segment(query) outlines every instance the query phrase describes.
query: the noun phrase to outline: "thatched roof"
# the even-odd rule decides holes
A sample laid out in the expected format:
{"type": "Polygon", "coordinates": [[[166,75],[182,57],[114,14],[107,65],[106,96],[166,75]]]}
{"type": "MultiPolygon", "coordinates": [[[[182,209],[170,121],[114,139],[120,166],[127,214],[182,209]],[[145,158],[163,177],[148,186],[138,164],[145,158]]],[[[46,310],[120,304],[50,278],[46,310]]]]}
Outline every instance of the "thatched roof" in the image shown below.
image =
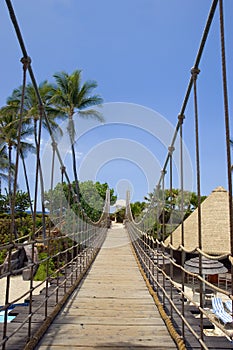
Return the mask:
{"type": "MultiPolygon", "coordinates": [[[[201,224],[202,230],[202,250],[207,253],[215,255],[224,254],[230,254],[230,236],[229,213],[229,196],[227,191],[222,187],[218,187],[201,203],[201,214],[202,220],[201,224]]],[[[184,222],[184,248],[190,251],[198,247],[198,210],[196,209],[184,222]]],[[[177,250],[181,244],[181,225],[176,228],[172,234],[173,244],[177,250]]],[[[165,242],[167,246],[170,242],[170,237],[168,237],[165,242]]]]}
{"type": "MultiPolygon", "coordinates": [[[[225,273],[229,270],[220,262],[215,260],[209,259],[205,257],[202,257],[202,273],[205,275],[211,275],[223,273],[225,273]]],[[[185,269],[193,273],[199,273],[199,257],[196,257],[186,261],[184,265],[185,269]]]]}

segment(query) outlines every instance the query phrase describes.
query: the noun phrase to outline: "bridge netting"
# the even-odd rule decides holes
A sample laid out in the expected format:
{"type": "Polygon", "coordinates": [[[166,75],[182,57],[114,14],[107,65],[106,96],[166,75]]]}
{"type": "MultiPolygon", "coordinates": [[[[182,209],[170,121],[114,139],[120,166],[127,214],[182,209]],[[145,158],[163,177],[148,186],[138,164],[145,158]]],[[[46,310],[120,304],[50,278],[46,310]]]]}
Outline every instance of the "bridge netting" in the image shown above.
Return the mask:
{"type": "MultiPolygon", "coordinates": [[[[230,126],[227,85],[223,1],[215,0],[212,3],[197,55],[191,72],[191,76],[178,118],[177,125],[156,187],[149,206],[138,221],[133,220],[128,193],[127,198],[125,225],[130,235],[132,244],[147,278],[167,316],[167,324],[174,323],[176,330],[177,344],[180,344],[179,339],[183,339],[182,346],[188,343],[190,333],[202,349],[208,349],[208,343],[205,336],[205,320],[207,319],[225,334],[229,340],[232,334],[206,307],[206,291],[211,290],[211,295],[218,293],[233,301],[232,265],[233,245],[232,180],[230,126]],[[198,81],[199,67],[212,22],[218,7],[221,38],[220,38],[222,69],[224,123],[225,127],[226,168],[228,183],[228,213],[230,250],[224,256],[206,253],[202,245],[205,233],[202,226],[201,186],[199,116],[198,93],[198,81]],[[194,130],[196,143],[196,180],[198,204],[197,209],[197,244],[190,252],[185,245],[185,205],[186,201],[184,184],[186,175],[184,154],[183,135],[186,108],[191,102],[192,96],[195,126],[194,130]],[[230,288],[223,288],[218,284],[208,281],[203,272],[203,258],[213,260],[226,259],[231,277],[229,282],[230,288]],[[179,210],[173,200],[174,166],[175,152],[179,152],[179,210]],[[198,256],[198,273],[193,273],[186,269],[185,264],[188,255],[198,256]],[[189,280],[194,281],[198,287],[198,300],[194,300],[187,291],[186,287],[189,280]],[[192,313],[199,316],[199,328],[195,327],[187,314],[187,305],[192,307],[192,313]],[[179,225],[181,229],[181,240],[178,247],[173,244],[173,232],[179,225]],[[167,184],[170,195],[165,202],[165,188],[167,184]]],[[[60,163],[61,183],[66,182],[69,188],[68,197],[75,198],[77,194],[73,188],[61,156],[48,119],[24,42],[11,2],[6,0],[6,4],[22,51],[23,79],[22,98],[19,113],[18,143],[13,183],[11,193],[9,240],[0,246],[0,251],[7,256],[0,276],[1,282],[5,281],[4,302],[1,308],[3,315],[1,347],[6,350],[14,338],[19,339],[20,332],[23,334],[19,343],[19,348],[32,349],[40,337],[85,274],[102,245],[109,227],[110,194],[107,190],[102,216],[98,222],[92,222],[78,203],[74,213],[68,205],[64,206],[62,195],[59,209],[54,212],[51,205],[49,219],[46,215],[43,200],[39,195],[39,185],[43,190],[43,170],[41,164],[41,139],[42,119],[46,122],[52,141],[53,160],[56,156],[60,163]],[[36,141],[36,170],[34,201],[32,212],[33,223],[31,232],[28,236],[17,237],[17,223],[15,211],[15,201],[18,179],[18,168],[20,160],[20,141],[23,119],[24,93],[28,74],[34,87],[38,102],[39,118],[38,133],[36,141]],[[15,299],[11,298],[10,292],[13,278],[17,273],[30,282],[28,289],[15,299]],[[12,325],[8,320],[13,307],[21,307],[23,317],[20,323],[12,325]],[[41,265],[45,266],[45,278],[38,283],[34,281],[35,272],[41,265]],[[41,199],[43,227],[37,228],[36,215],[38,203],[41,199]],[[32,321],[40,314],[41,326],[36,330],[32,321]],[[46,252],[43,259],[39,260],[37,254],[41,246],[46,252]],[[19,261],[21,256],[23,265],[18,265],[14,262],[19,261]],[[51,274],[51,263],[56,267],[51,274]],[[26,255],[27,265],[23,260],[26,255]],[[23,298],[26,302],[20,305],[23,298]],[[37,293],[42,289],[43,293],[37,293]],[[50,312],[52,306],[54,312],[50,312]]],[[[51,161],[51,189],[54,189],[54,161],[51,161]]]]}

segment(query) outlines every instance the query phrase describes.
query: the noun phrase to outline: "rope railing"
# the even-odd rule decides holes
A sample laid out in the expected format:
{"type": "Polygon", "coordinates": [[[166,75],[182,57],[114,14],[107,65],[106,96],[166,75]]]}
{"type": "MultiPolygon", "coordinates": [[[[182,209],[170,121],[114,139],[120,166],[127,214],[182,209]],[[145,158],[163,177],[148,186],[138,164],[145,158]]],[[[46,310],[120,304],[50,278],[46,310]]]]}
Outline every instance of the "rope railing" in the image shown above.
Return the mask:
{"type": "Polygon", "coordinates": [[[27,242],[16,243],[12,242],[11,248],[12,256],[15,251],[30,250],[34,249],[34,257],[31,253],[31,261],[28,261],[19,268],[14,266],[11,261],[10,266],[6,263],[1,266],[0,281],[1,285],[6,278],[11,282],[10,286],[6,285],[5,294],[8,288],[13,288],[12,282],[17,274],[22,281],[20,285],[29,285],[20,292],[16,293],[18,296],[12,298],[9,293],[8,302],[0,306],[0,311],[5,313],[6,317],[6,324],[0,345],[4,349],[21,341],[24,347],[33,349],[35,344],[45,331],[45,325],[49,326],[55,316],[55,308],[58,313],[62,306],[81,280],[98,252],[105,238],[108,222],[108,214],[105,212],[98,223],[87,222],[83,216],[75,219],[80,221],[80,230],[66,234],[58,230],[47,232],[47,238],[37,237],[27,242]],[[41,267],[44,267],[44,275],[43,280],[35,282],[34,277],[41,267]],[[18,314],[13,323],[14,327],[9,327],[7,321],[10,313],[18,314]],[[33,320],[38,317],[38,312],[41,318],[35,330],[33,320]],[[21,330],[26,326],[28,330],[28,337],[25,338],[25,329],[20,338],[19,335],[21,330]],[[38,256],[41,250],[44,252],[39,259],[38,256]],[[54,309],[51,316],[51,306],[54,309]]]}
{"type": "Polygon", "coordinates": [[[18,146],[16,152],[16,168],[14,174],[13,191],[9,191],[11,198],[11,207],[10,234],[6,242],[0,246],[1,257],[5,257],[4,263],[0,267],[0,284],[6,286],[1,291],[0,315],[3,314],[3,325],[1,335],[0,345],[3,350],[11,347],[19,349],[33,349],[56,315],[74,290],[78,285],[94,260],[105,238],[109,222],[110,200],[110,191],[107,189],[103,211],[98,221],[94,222],[90,219],[82,208],[80,203],[76,203],[74,211],[70,206],[69,198],[75,198],[76,194],[65,167],[49,122],[31,63],[21,31],[12,5],[10,0],[6,0],[7,7],[23,56],[21,61],[23,65],[23,76],[22,95],[20,105],[18,131],[18,146]],[[33,209],[31,213],[32,223],[28,234],[19,236],[17,232],[15,210],[15,199],[18,180],[18,171],[20,151],[20,142],[24,108],[26,80],[28,73],[38,101],[38,126],[35,120],[35,135],[36,157],[35,188],[33,197],[33,209]],[[44,186],[44,172],[42,167],[41,154],[42,120],[44,120],[50,135],[53,158],[51,166],[51,185],[49,189],[53,190],[54,184],[54,164],[56,156],[60,165],[61,177],[61,184],[67,183],[69,190],[66,207],[62,202],[65,194],[61,195],[60,206],[58,210],[58,215],[54,215],[54,207],[50,205],[49,214],[45,212],[44,186]],[[37,214],[39,203],[42,209],[42,226],[37,227],[37,214]],[[14,286],[14,279],[21,279],[19,286],[14,286]],[[16,315],[14,321],[9,324],[8,320],[12,315],[16,315]],[[39,188],[41,193],[41,204],[39,200],[39,188]],[[17,289],[16,293],[13,288],[17,289]]]}
{"type": "MultiPolygon", "coordinates": [[[[213,0],[193,67],[185,96],[178,117],[178,121],[168,151],[155,192],[147,211],[138,222],[134,221],[131,211],[128,193],[126,211],[126,224],[136,256],[152,289],[151,293],[155,293],[159,307],[164,309],[169,318],[168,327],[179,348],[184,348],[184,344],[189,342],[190,334],[202,349],[208,349],[204,334],[204,317],[220,329],[229,339],[233,335],[215,319],[211,312],[207,312],[205,307],[204,292],[208,286],[215,294],[220,293],[233,301],[233,283],[231,277],[231,292],[204,279],[202,261],[204,257],[214,260],[228,257],[233,275],[233,223],[232,200],[232,171],[230,145],[228,99],[226,69],[223,5],[222,0],[213,0]],[[231,252],[224,254],[212,255],[204,251],[202,246],[203,236],[201,205],[201,180],[199,136],[199,112],[197,88],[197,77],[202,56],[218,3],[219,9],[224,105],[224,117],[226,133],[227,165],[231,252]],[[183,218],[185,213],[184,203],[186,199],[184,193],[184,185],[183,132],[185,124],[185,112],[192,93],[194,102],[196,157],[196,177],[198,197],[198,245],[191,250],[186,248],[184,237],[185,231],[183,218]],[[180,167],[180,200],[179,211],[174,211],[171,200],[169,211],[179,217],[171,216],[168,224],[166,218],[165,191],[165,180],[169,178],[170,195],[172,198],[174,155],[177,139],[179,143],[180,167]],[[186,291],[186,284],[189,277],[197,280],[199,284],[199,302],[194,301],[186,291]],[[199,274],[193,273],[184,268],[187,255],[196,253],[199,257],[199,274]],[[200,317],[200,332],[198,332],[187,316],[191,306],[198,310],[200,317]],[[181,228],[181,243],[177,248],[174,244],[172,232],[179,224],[181,228]],[[177,251],[180,255],[180,262],[176,262],[177,251]],[[177,272],[182,279],[176,282],[177,272]],[[172,322],[179,328],[177,333],[172,322]]],[[[0,272],[0,282],[5,281],[4,302],[0,307],[4,317],[2,335],[0,343],[3,350],[20,343],[24,349],[33,349],[54,318],[81,280],[94,260],[105,238],[109,222],[110,194],[107,190],[105,203],[102,214],[98,222],[92,222],[78,202],[75,213],[70,207],[70,199],[76,195],[62,159],[47,116],[24,41],[10,0],[5,0],[23,56],[23,85],[20,109],[20,121],[18,129],[18,140],[16,170],[14,174],[13,191],[9,191],[11,196],[11,219],[9,240],[0,247],[0,253],[6,256],[0,272]],[[15,206],[15,199],[18,177],[18,167],[20,152],[20,141],[27,71],[38,98],[39,119],[38,134],[35,138],[36,150],[36,171],[33,216],[33,224],[30,234],[18,237],[16,233],[15,206]],[[42,118],[46,122],[52,142],[53,158],[51,166],[51,191],[54,187],[54,170],[55,156],[59,160],[61,172],[61,185],[66,180],[69,187],[67,206],[64,211],[63,198],[61,197],[58,215],[54,214],[51,204],[49,217],[45,214],[44,199],[44,176],[41,161],[41,142],[42,118]],[[23,280],[29,282],[27,288],[15,297],[11,297],[12,283],[16,275],[21,275],[23,280]],[[36,214],[38,206],[39,184],[41,188],[42,216],[43,226],[38,230],[36,224],[36,214]],[[43,269],[43,279],[36,282],[34,278],[39,269],[43,269]],[[8,321],[9,314],[17,314],[15,320],[9,326],[8,321]],[[14,262],[21,260],[21,265],[14,262]]]]}
{"type": "Polygon", "coordinates": [[[205,300],[207,287],[211,292],[212,297],[218,294],[227,299],[233,300],[233,274],[233,260],[232,253],[233,249],[232,230],[233,217],[232,188],[232,172],[230,146],[230,129],[227,84],[223,5],[222,1],[213,1],[208,17],[196,58],[191,72],[191,76],[185,96],[178,118],[178,122],[174,132],[162,170],[151,201],[146,210],[137,221],[133,219],[128,194],[126,208],[126,226],[138,259],[149,282],[156,293],[172,322],[179,325],[179,332],[188,346],[191,334],[202,350],[208,348],[208,337],[205,337],[205,325],[208,320],[215,327],[221,330],[228,340],[232,338],[232,330],[227,329],[211,311],[211,300],[205,300]],[[230,248],[227,252],[212,253],[203,249],[203,240],[205,233],[203,226],[201,195],[201,184],[202,176],[200,164],[200,156],[201,152],[199,126],[201,112],[199,108],[197,88],[201,81],[197,82],[197,77],[200,71],[199,67],[217,7],[219,4],[220,41],[222,60],[223,107],[225,129],[225,136],[227,159],[226,164],[228,183],[227,196],[229,212],[228,217],[229,225],[226,229],[229,235],[230,248]],[[185,112],[187,107],[191,102],[191,95],[193,99],[193,109],[195,130],[196,170],[195,176],[198,202],[196,219],[197,243],[190,248],[185,240],[185,204],[187,200],[184,187],[185,171],[185,165],[183,155],[183,133],[185,129],[185,112]],[[223,288],[213,281],[206,280],[203,270],[203,258],[211,260],[224,260],[231,277],[231,290],[223,288]],[[180,186],[175,207],[172,202],[173,180],[173,169],[175,152],[177,152],[180,160],[179,169],[180,186]],[[185,263],[189,257],[199,257],[199,273],[194,273],[187,270],[185,263]],[[197,334],[194,330],[195,326],[194,316],[190,323],[185,317],[190,318],[192,307],[199,314],[198,325],[201,331],[197,334]],[[197,295],[193,287],[186,291],[190,277],[197,282],[198,288],[198,304],[194,299],[197,295]],[[179,244],[175,244],[173,232],[179,228],[179,244]],[[167,192],[170,198],[165,204],[165,178],[169,186],[167,192]],[[190,289],[193,290],[193,297],[190,297],[190,289]],[[165,216],[168,211],[171,217],[165,216]],[[208,311],[205,307],[208,303],[208,311]]]}

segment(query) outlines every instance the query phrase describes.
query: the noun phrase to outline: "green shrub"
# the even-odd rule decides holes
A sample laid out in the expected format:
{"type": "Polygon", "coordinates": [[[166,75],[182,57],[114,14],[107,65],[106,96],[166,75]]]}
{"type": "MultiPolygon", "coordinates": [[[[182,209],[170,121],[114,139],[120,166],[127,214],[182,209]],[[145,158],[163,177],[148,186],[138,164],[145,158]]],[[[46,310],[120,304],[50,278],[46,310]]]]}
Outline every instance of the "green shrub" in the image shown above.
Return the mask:
{"type": "MultiPolygon", "coordinates": [[[[54,272],[55,268],[54,263],[51,257],[48,261],[45,261],[39,264],[39,266],[35,276],[34,275],[34,280],[36,281],[40,281],[44,280],[47,276],[47,263],[48,265],[48,274],[50,275],[54,272]]],[[[48,254],[46,252],[43,252],[39,253],[39,261],[42,260],[43,260],[48,257],[48,254]]]]}

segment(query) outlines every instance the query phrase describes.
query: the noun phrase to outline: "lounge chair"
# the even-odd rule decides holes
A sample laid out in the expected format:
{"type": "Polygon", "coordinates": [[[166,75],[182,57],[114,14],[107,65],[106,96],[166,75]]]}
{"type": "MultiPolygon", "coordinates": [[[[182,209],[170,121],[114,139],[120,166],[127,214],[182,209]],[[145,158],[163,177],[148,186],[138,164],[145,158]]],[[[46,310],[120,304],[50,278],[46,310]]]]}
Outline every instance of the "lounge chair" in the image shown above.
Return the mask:
{"type": "Polygon", "coordinates": [[[224,305],[221,298],[217,297],[213,298],[212,299],[212,304],[213,312],[218,319],[223,323],[224,323],[224,325],[228,323],[232,323],[233,322],[233,318],[232,317],[229,313],[224,310],[224,305]]]}
{"type": "Polygon", "coordinates": [[[214,310],[224,310],[224,305],[221,298],[219,297],[215,297],[211,299],[212,303],[212,307],[214,312],[216,311],[214,310]]]}
{"type": "Polygon", "coordinates": [[[228,323],[232,323],[233,322],[233,318],[232,317],[229,313],[224,310],[216,310],[214,313],[220,321],[223,321],[221,322],[225,324],[224,325],[228,323]]]}
{"type": "Polygon", "coordinates": [[[227,310],[231,313],[232,313],[232,300],[228,300],[225,302],[225,306],[227,310]]]}

